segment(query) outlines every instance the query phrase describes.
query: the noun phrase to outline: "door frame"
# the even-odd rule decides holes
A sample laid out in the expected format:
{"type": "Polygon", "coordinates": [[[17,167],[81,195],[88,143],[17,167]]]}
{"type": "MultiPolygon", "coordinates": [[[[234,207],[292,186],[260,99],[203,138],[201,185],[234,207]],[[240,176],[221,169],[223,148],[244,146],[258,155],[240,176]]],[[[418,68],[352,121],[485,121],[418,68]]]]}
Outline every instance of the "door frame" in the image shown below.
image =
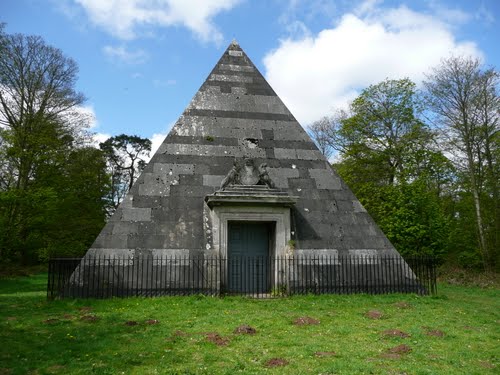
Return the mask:
{"type": "Polygon", "coordinates": [[[291,237],[290,220],[290,208],[286,207],[278,207],[218,206],[212,210],[213,215],[212,221],[214,253],[223,258],[228,258],[228,221],[234,221],[271,222],[275,223],[274,243],[271,243],[269,255],[275,257],[282,257],[287,255],[287,245],[291,237]],[[273,252],[271,255],[271,248],[273,252]]]}
{"type": "MultiPolygon", "coordinates": [[[[228,221],[245,221],[274,223],[274,241],[271,240],[269,251],[269,256],[277,258],[283,258],[288,255],[289,250],[288,244],[291,238],[291,229],[290,208],[281,206],[215,206],[211,212],[213,241],[213,254],[226,260],[225,264],[220,266],[226,268],[222,274],[226,276],[220,281],[223,287],[227,285],[228,267],[227,268],[228,250],[228,234],[229,230],[228,225],[228,221]]],[[[271,289],[274,285],[274,280],[279,280],[278,275],[280,271],[277,260],[270,273],[271,281],[271,289]]]]}

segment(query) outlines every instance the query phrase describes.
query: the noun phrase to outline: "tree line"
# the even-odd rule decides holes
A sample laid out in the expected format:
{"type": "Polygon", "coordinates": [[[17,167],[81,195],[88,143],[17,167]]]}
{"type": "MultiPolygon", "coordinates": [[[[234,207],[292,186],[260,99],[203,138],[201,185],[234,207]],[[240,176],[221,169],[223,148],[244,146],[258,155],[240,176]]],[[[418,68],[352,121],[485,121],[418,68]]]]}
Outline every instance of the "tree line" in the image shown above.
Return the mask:
{"type": "MultiPolygon", "coordinates": [[[[367,88],[345,108],[310,125],[309,132],[326,157],[335,156],[333,165],[402,255],[428,254],[465,266],[493,270],[499,267],[499,179],[500,137],[499,133],[500,101],[498,93],[499,73],[493,68],[484,68],[477,59],[452,56],[428,73],[421,90],[410,79],[386,80],[367,88]]],[[[53,256],[79,256],[84,254],[144,167],[152,145],[148,139],[124,134],[112,137],[98,145],[89,129],[91,120],[81,109],[86,97],[75,89],[78,72],[77,64],[39,37],[6,33],[0,24],[0,265],[9,262],[36,263],[53,256]]]]}
{"type": "Polygon", "coordinates": [[[498,185],[500,177],[500,122],[499,74],[494,68],[484,68],[479,60],[468,57],[449,57],[427,74],[421,90],[409,79],[388,79],[364,89],[358,97],[352,101],[347,109],[339,110],[313,123],[308,130],[320,149],[327,157],[335,156],[334,166],[401,254],[429,254],[465,267],[481,268],[496,271],[500,265],[499,258],[500,211],[498,185]]]}
{"type": "Polygon", "coordinates": [[[145,164],[145,159],[151,149],[151,141],[135,136],[121,135],[112,137],[98,146],[89,130],[91,119],[81,109],[85,99],[84,95],[75,89],[78,72],[77,64],[58,49],[48,45],[40,37],[6,33],[0,24],[0,264],[11,262],[27,264],[41,262],[52,256],[79,256],[85,253],[105,224],[106,217],[112,214],[145,164]]]}

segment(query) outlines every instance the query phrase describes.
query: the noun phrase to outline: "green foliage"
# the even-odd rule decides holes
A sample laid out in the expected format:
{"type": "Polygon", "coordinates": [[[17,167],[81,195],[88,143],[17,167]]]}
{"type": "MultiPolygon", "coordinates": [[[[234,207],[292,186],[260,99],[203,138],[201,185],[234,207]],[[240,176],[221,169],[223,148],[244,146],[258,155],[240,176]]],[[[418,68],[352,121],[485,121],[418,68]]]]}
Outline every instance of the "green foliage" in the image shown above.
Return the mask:
{"type": "Polygon", "coordinates": [[[380,183],[391,184],[397,183],[407,168],[408,164],[414,162],[413,153],[421,149],[433,135],[418,117],[421,107],[420,99],[415,91],[415,84],[408,79],[392,80],[388,79],[378,84],[369,86],[351,104],[351,116],[344,119],[338,132],[344,146],[345,156],[355,158],[359,162],[367,163],[366,168],[379,175],[380,183]]]}
{"type": "Polygon", "coordinates": [[[446,249],[448,237],[448,221],[441,208],[437,197],[434,193],[427,190],[425,185],[418,181],[411,184],[406,184],[395,187],[388,187],[382,190],[387,193],[373,209],[381,228],[402,255],[431,255],[442,257],[446,249]]]}
{"type": "Polygon", "coordinates": [[[88,140],[87,128],[89,119],[77,110],[84,100],[83,95],[75,90],[78,68],[75,62],[63,55],[61,51],[46,44],[40,37],[17,34],[7,35],[0,27],[0,86],[0,162],[0,262],[10,262],[34,263],[53,255],[80,255],[89,246],[104,224],[105,204],[103,197],[107,193],[109,185],[102,152],[86,145],[88,140]]]}
{"type": "Polygon", "coordinates": [[[5,259],[21,261],[28,263],[46,259],[50,256],[82,256],[104,225],[105,214],[103,197],[107,191],[107,179],[104,160],[99,150],[92,148],[82,148],[70,152],[65,163],[60,165],[57,169],[52,166],[41,173],[40,180],[34,180],[28,190],[12,189],[0,193],[0,219],[6,224],[0,235],[0,242],[5,259]],[[7,220],[10,207],[16,207],[17,213],[14,221],[7,220]]]}
{"type": "Polygon", "coordinates": [[[476,252],[464,251],[458,254],[458,262],[459,266],[465,269],[469,269],[478,270],[482,269],[484,266],[482,259],[479,252],[476,252]]]}
{"type": "Polygon", "coordinates": [[[415,91],[415,85],[407,79],[395,81],[387,80],[366,89],[353,102],[351,108],[351,116],[343,119],[336,133],[343,146],[341,152],[341,162],[334,166],[396,248],[402,255],[429,255],[442,256],[448,247],[449,219],[441,202],[441,197],[453,178],[453,170],[447,159],[438,151],[432,151],[433,134],[418,117],[421,107],[421,102],[415,91]]]}
{"type": "Polygon", "coordinates": [[[497,374],[499,328],[495,320],[500,308],[499,290],[440,285],[438,298],[409,295],[335,295],[303,296],[281,299],[257,300],[237,297],[215,298],[194,296],[189,297],[135,298],[126,299],[46,301],[46,275],[0,280],[0,361],[3,372],[17,374],[36,372],[42,373],[79,374],[97,373],[104,374],[181,374],[259,374],[263,373],[286,374],[381,374],[394,373],[423,374],[497,374]],[[283,358],[289,363],[285,367],[266,368],[266,362],[272,358],[283,358]],[[306,316],[319,320],[317,325],[294,325],[293,320],[306,316]],[[256,329],[255,335],[233,333],[235,329],[245,323],[256,329]],[[406,344],[412,352],[390,356],[389,349],[406,344]],[[227,340],[226,345],[219,346],[206,338],[210,332],[227,340]],[[383,313],[381,319],[371,319],[364,315],[373,309],[383,313]],[[411,337],[390,336],[383,333],[389,330],[400,330],[411,337]],[[335,352],[321,357],[318,352],[335,352]],[[157,320],[158,324],[148,324],[147,320],[157,320]],[[131,320],[137,325],[127,325],[131,320]]]}

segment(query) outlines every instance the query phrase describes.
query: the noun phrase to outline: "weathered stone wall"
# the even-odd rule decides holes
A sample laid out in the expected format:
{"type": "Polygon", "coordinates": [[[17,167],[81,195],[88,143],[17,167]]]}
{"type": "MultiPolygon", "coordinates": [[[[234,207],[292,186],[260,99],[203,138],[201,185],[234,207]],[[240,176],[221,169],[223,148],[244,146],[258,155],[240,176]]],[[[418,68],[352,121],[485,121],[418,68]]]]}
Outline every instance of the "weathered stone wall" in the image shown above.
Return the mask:
{"type": "Polygon", "coordinates": [[[209,210],[204,201],[204,197],[215,192],[237,158],[249,157],[254,159],[256,164],[267,163],[269,174],[278,187],[299,198],[291,214],[291,237],[294,241],[297,254],[316,254],[333,253],[343,255],[395,253],[395,250],[350,190],[327,162],[310,138],[239,46],[232,42],[210,74],[112,218],[92,246],[91,253],[102,252],[118,255],[144,254],[167,255],[210,253],[214,247],[209,210]]]}

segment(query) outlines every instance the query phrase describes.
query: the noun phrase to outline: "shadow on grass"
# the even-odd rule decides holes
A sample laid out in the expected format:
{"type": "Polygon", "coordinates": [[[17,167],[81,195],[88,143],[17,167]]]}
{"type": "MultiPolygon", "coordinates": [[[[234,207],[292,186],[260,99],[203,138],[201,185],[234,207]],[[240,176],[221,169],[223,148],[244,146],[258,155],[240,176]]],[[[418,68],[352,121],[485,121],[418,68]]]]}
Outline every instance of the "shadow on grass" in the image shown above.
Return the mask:
{"type": "MultiPolygon", "coordinates": [[[[112,374],[122,371],[128,373],[133,366],[144,366],[151,358],[141,357],[140,353],[147,353],[147,349],[152,343],[148,340],[144,340],[144,335],[154,328],[142,321],[137,326],[129,327],[123,322],[123,316],[115,317],[102,307],[103,301],[87,300],[69,300],[47,301],[45,291],[47,274],[30,277],[0,280],[0,356],[0,374],[51,373],[63,374],[76,372],[83,373],[112,374]],[[134,344],[135,348],[131,351],[130,344],[134,344]]],[[[118,305],[126,301],[116,300],[118,305]]]]}
{"type": "Polygon", "coordinates": [[[47,287],[47,283],[48,275],[45,273],[39,274],[25,277],[7,278],[0,279],[0,295],[14,295],[20,293],[41,292],[45,292],[47,287]]]}
{"type": "Polygon", "coordinates": [[[44,316],[38,316],[34,319],[27,316],[7,317],[7,323],[2,325],[2,348],[0,348],[0,360],[6,368],[14,369],[19,373],[28,373],[35,370],[52,373],[70,373],[78,369],[101,374],[114,373],[119,370],[125,371],[127,366],[142,364],[141,357],[128,356],[127,346],[132,342],[135,335],[140,336],[145,327],[125,327],[122,322],[95,321],[83,319],[88,315],[79,315],[75,308],[71,309],[61,305],[59,311],[54,311],[44,316]],[[118,356],[112,355],[119,352],[118,356]]]}

